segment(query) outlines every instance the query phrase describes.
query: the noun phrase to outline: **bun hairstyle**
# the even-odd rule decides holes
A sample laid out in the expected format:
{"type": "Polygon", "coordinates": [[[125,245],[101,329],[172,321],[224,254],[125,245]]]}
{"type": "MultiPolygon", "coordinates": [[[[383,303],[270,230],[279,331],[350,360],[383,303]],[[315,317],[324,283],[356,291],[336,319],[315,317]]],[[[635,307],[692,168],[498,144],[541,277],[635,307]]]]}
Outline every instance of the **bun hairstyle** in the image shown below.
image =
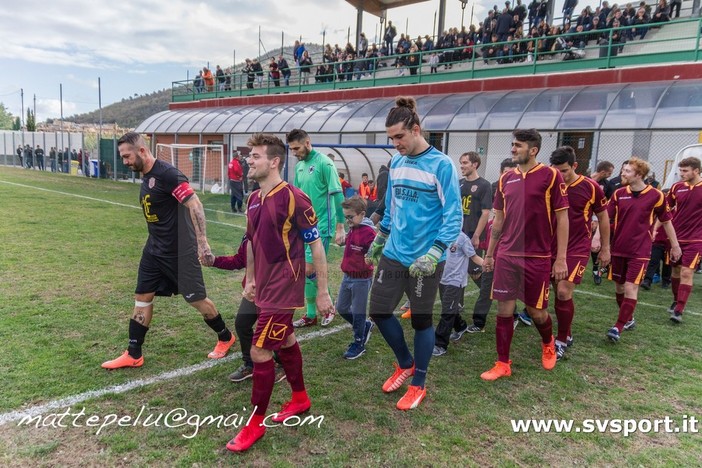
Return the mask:
{"type": "Polygon", "coordinates": [[[412,97],[407,97],[401,96],[396,98],[395,105],[390,111],[386,119],[385,127],[390,127],[402,122],[405,129],[411,130],[415,124],[421,127],[419,117],[416,112],[416,100],[412,97]]]}

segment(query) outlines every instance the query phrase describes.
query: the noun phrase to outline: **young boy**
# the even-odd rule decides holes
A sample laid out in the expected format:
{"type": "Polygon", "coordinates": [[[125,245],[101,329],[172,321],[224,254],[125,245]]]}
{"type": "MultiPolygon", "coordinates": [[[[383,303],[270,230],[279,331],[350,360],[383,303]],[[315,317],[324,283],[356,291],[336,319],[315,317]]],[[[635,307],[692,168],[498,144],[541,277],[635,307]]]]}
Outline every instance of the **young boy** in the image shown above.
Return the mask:
{"type": "Polygon", "coordinates": [[[350,230],[346,238],[346,243],[341,268],[344,274],[338,295],[336,309],[343,318],[352,325],[353,329],[354,340],[343,355],[345,359],[353,360],[361,356],[365,351],[365,345],[368,341],[374,324],[366,318],[368,295],[372,281],[373,267],[365,262],[365,256],[376,235],[372,221],[365,216],[367,205],[366,201],[357,194],[342,202],[343,213],[350,230]]]}
{"type": "Polygon", "coordinates": [[[447,256],[443,274],[439,284],[439,293],[441,298],[442,310],[441,317],[435,331],[435,345],[432,352],[432,356],[440,356],[446,354],[452,330],[458,331],[467,329],[467,325],[460,315],[460,311],[462,307],[465,286],[467,285],[469,259],[479,266],[483,265],[483,260],[475,251],[471,241],[465,233],[461,232],[456,240],[447,251],[447,256]]]}

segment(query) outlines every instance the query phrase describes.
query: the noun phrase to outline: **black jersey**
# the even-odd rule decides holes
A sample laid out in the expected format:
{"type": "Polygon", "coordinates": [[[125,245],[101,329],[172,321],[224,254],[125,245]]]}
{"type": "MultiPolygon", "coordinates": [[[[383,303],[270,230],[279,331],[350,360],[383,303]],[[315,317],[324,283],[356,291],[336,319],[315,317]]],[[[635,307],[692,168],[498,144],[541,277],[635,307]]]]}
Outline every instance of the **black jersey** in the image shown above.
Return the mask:
{"type": "Polygon", "coordinates": [[[149,235],[144,249],[154,256],[175,256],[188,254],[197,249],[196,239],[194,230],[188,209],[182,204],[194,194],[186,176],[173,166],[160,160],[156,160],[151,170],[143,176],[140,194],[140,201],[147,224],[149,235]]]}
{"type": "MultiPolygon", "coordinates": [[[[470,237],[475,231],[478,225],[483,209],[491,209],[492,205],[492,195],[491,184],[485,178],[480,177],[473,181],[469,181],[464,178],[460,179],[460,190],[462,206],[463,220],[463,232],[470,237]]],[[[482,232],[481,238],[485,238],[485,231],[482,232]]]]}

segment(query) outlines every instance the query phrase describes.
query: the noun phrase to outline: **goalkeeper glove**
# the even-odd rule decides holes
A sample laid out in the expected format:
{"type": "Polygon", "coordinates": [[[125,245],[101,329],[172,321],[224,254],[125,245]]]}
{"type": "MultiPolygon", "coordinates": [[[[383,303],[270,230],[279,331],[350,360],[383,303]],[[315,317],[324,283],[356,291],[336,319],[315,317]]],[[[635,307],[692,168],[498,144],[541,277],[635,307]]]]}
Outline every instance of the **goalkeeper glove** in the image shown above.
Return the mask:
{"type": "Polygon", "coordinates": [[[434,273],[439,260],[443,252],[437,246],[432,246],[428,252],[415,260],[413,264],[409,268],[409,273],[412,277],[429,276],[434,273]]]}
{"type": "Polygon", "coordinates": [[[387,236],[381,232],[378,232],[373,242],[366,253],[365,260],[367,264],[377,264],[387,239],[387,236]]]}

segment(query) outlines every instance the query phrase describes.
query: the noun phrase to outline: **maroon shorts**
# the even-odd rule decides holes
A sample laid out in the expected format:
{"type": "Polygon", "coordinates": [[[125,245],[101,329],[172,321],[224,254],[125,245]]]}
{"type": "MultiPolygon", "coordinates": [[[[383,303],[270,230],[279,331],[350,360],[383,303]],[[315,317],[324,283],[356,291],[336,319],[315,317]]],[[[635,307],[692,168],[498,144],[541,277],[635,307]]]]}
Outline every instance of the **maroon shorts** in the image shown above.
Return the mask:
{"type": "Polygon", "coordinates": [[[635,258],[631,258],[616,256],[612,256],[608,279],[612,280],[619,284],[623,284],[626,282],[632,283],[637,285],[641,283],[644,277],[650,259],[635,258]]]}
{"type": "MultiPolygon", "coordinates": [[[[567,269],[567,273],[566,280],[572,283],[577,285],[581,283],[582,278],[583,274],[586,269],[589,259],[590,258],[584,257],[566,257],[567,269]]],[[[553,260],[555,263],[555,258],[553,260]]]]}
{"type": "MultiPolygon", "coordinates": [[[[681,258],[676,261],[671,263],[672,266],[683,266],[694,270],[702,257],[702,242],[691,242],[689,243],[681,243],[680,245],[682,252],[681,258]]],[[[670,254],[668,250],[668,258],[670,254]]]]}
{"type": "Polygon", "coordinates": [[[279,350],[285,343],[288,336],[294,332],[292,321],[294,309],[261,309],[257,307],[258,318],[252,342],[254,346],[264,349],[274,351],[279,350]]]}
{"type": "Polygon", "coordinates": [[[538,309],[547,309],[548,301],[550,291],[551,257],[520,257],[501,255],[495,260],[492,294],[492,298],[501,301],[520,299],[528,306],[538,309]]]}

